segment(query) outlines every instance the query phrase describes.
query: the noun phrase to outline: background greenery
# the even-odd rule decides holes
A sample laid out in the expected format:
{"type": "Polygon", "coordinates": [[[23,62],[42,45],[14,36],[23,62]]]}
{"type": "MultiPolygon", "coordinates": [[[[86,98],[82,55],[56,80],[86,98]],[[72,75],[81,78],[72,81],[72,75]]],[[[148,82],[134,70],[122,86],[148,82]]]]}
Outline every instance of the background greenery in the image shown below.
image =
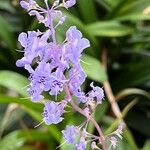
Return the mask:
{"type": "MultiPolygon", "coordinates": [[[[91,47],[86,50],[82,59],[89,64],[82,64],[89,77],[83,87],[86,91],[90,82],[94,80],[96,84],[102,86],[109,82],[119,106],[122,112],[122,116],[116,118],[109,102],[109,98],[106,92],[105,100],[102,105],[98,106],[95,115],[96,120],[101,124],[106,134],[114,130],[119,120],[123,118],[128,126],[124,133],[124,137],[122,141],[119,142],[118,150],[150,150],[150,96],[149,92],[150,86],[150,22],[150,0],[77,0],[76,6],[67,11],[63,10],[68,17],[66,23],[57,31],[59,42],[63,39],[65,32],[70,25],[76,25],[81,31],[91,42],[91,47]],[[102,63],[103,58],[107,58],[107,68],[102,63]]],[[[19,6],[19,0],[0,0],[0,150],[54,150],[59,144],[63,142],[61,139],[61,130],[65,128],[66,124],[72,123],[79,124],[79,121],[83,119],[78,115],[74,113],[65,114],[65,120],[57,126],[47,126],[43,124],[38,128],[34,129],[34,126],[41,122],[41,114],[43,107],[41,104],[32,104],[29,99],[23,99],[28,97],[25,87],[28,83],[28,74],[21,68],[17,68],[15,65],[16,60],[23,55],[16,50],[21,48],[17,41],[17,37],[20,32],[37,29],[38,28],[43,29],[43,25],[38,25],[35,19],[28,16],[26,12],[19,6]]],[[[71,149],[71,147],[67,147],[67,145],[64,145],[59,149],[64,150],[71,149]]],[[[92,132],[96,132],[91,125],[88,129],[92,132]]]]}

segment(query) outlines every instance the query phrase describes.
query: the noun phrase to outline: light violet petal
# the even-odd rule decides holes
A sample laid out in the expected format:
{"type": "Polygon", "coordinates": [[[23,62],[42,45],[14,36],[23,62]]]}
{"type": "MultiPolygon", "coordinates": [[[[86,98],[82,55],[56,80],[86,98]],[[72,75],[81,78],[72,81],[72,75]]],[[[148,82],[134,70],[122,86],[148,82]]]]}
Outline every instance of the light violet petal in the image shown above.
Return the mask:
{"type": "Polygon", "coordinates": [[[20,1],[20,3],[21,7],[27,10],[29,9],[29,3],[28,3],[24,1],[20,1]]]}

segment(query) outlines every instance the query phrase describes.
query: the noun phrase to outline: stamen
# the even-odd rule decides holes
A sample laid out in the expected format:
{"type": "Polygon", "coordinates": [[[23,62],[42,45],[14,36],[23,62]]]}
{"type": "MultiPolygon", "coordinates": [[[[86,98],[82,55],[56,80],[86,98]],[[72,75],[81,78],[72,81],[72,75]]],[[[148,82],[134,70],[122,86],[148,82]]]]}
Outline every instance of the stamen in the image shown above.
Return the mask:
{"type": "Polygon", "coordinates": [[[57,147],[55,148],[57,149],[64,145],[66,142],[67,141],[64,142],[60,145],[57,147]]]}
{"type": "Polygon", "coordinates": [[[43,124],[44,123],[44,119],[43,121],[39,123],[39,124],[34,127],[35,128],[36,128],[43,124]]]}

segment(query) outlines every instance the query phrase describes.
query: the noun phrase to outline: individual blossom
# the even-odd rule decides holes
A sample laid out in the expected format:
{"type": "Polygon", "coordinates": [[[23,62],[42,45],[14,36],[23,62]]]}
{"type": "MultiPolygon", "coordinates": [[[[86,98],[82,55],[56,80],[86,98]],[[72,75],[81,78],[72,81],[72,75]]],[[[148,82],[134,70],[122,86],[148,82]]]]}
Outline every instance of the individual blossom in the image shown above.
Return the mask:
{"type": "Polygon", "coordinates": [[[89,47],[90,45],[89,40],[86,40],[88,39],[82,37],[82,33],[74,26],[72,26],[67,30],[66,35],[66,41],[67,41],[64,46],[65,46],[66,52],[67,55],[70,61],[74,64],[76,64],[80,62],[80,60],[81,54],[84,49],[89,47]]]}
{"type": "Polygon", "coordinates": [[[117,143],[118,141],[116,137],[115,136],[111,136],[110,138],[110,142],[111,142],[113,148],[115,149],[117,147],[117,143]]]}
{"type": "Polygon", "coordinates": [[[21,0],[20,3],[21,7],[27,10],[28,11],[33,10],[31,9],[36,9],[38,5],[34,0],[29,0],[28,2],[23,0],[21,0]]]}
{"type": "Polygon", "coordinates": [[[122,136],[123,130],[125,127],[125,123],[122,122],[121,125],[120,123],[117,129],[114,133],[121,139],[122,139],[122,136]]]}
{"type": "Polygon", "coordinates": [[[43,95],[42,97],[42,92],[47,91],[51,90],[50,89],[51,78],[50,73],[51,73],[50,64],[48,63],[41,62],[41,64],[40,62],[38,66],[34,71],[33,68],[29,65],[25,65],[25,69],[28,70],[28,71],[30,74],[29,80],[31,81],[30,85],[28,89],[28,92],[30,96],[32,101],[35,102],[37,102],[43,99],[44,97],[43,95]]]}
{"type": "Polygon", "coordinates": [[[75,6],[76,0],[66,0],[66,3],[65,0],[63,0],[63,4],[66,9],[68,9],[68,8],[73,6],[74,4],[75,6]]]}
{"type": "Polygon", "coordinates": [[[70,69],[69,74],[69,85],[70,89],[72,92],[77,98],[79,102],[85,103],[86,101],[85,97],[85,93],[81,90],[81,86],[85,80],[87,75],[85,73],[81,67],[81,66],[80,64],[76,65],[78,64],[75,65],[70,69]]]}
{"type": "Polygon", "coordinates": [[[42,94],[43,90],[38,87],[37,85],[32,85],[34,86],[29,86],[31,87],[27,89],[27,91],[31,98],[32,102],[37,102],[45,98],[44,97],[42,94]]]}
{"type": "Polygon", "coordinates": [[[97,86],[96,85],[95,87],[93,82],[89,85],[93,88],[92,89],[88,94],[88,98],[91,99],[97,99],[95,100],[99,103],[102,103],[102,99],[104,98],[104,93],[103,89],[97,86]]]}
{"type": "Polygon", "coordinates": [[[84,138],[81,138],[79,143],[75,145],[75,150],[86,150],[86,146],[87,144],[84,138]]]}
{"type": "Polygon", "coordinates": [[[22,67],[26,65],[24,64],[31,64],[34,58],[38,56],[37,48],[38,44],[38,37],[37,32],[33,31],[28,31],[28,34],[27,34],[23,32],[19,35],[18,40],[24,49],[23,48],[24,52],[24,57],[16,62],[16,64],[18,67],[22,67]]]}
{"type": "Polygon", "coordinates": [[[65,130],[62,131],[63,135],[64,138],[67,144],[73,144],[74,143],[76,138],[79,133],[78,129],[76,128],[78,127],[76,127],[72,125],[73,126],[67,126],[65,130]]]}
{"type": "Polygon", "coordinates": [[[97,146],[95,141],[94,140],[91,144],[91,149],[94,150],[96,149],[99,150],[101,149],[97,146]]]}
{"type": "Polygon", "coordinates": [[[63,73],[61,69],[57,69],[55,72],[51,73],[51,78],[50,89],[50,93],[49,91],[50,95],[58,95],[60,91],[61,92],[62,92],[64,87],[64,85],[67,80],[63,79],[63,73]]]}
{"type": "Polygon", "coordinates": [[[48,125],[61,123],[60,122],[64,119],[61,117],[64,111],[64,109],[66,105],[66,101],[62,101],[61,103],[50,101],[46,102],[45,105],[43,115],[43,121],[48,125]]]}

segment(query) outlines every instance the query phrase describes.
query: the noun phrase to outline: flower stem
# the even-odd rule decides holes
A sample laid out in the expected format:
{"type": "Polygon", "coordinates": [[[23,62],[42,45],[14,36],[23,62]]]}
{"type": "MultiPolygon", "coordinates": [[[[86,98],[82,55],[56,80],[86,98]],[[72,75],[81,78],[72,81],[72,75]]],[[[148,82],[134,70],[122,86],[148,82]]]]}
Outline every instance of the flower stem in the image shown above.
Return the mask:
{"type": "Polygon", "coordinates": [[[100,126],[98,124],[92,116],[86,115],[86,114],[72,99],[72,97],[68,86],[66,84],[65,89],[64,87],[67,97],[67,99],[75,110],[84,116],[94,125],[98,132],[100,137],[100,141],[102,146],[102,150],[106,150],[105,138],[100,126]]]}

